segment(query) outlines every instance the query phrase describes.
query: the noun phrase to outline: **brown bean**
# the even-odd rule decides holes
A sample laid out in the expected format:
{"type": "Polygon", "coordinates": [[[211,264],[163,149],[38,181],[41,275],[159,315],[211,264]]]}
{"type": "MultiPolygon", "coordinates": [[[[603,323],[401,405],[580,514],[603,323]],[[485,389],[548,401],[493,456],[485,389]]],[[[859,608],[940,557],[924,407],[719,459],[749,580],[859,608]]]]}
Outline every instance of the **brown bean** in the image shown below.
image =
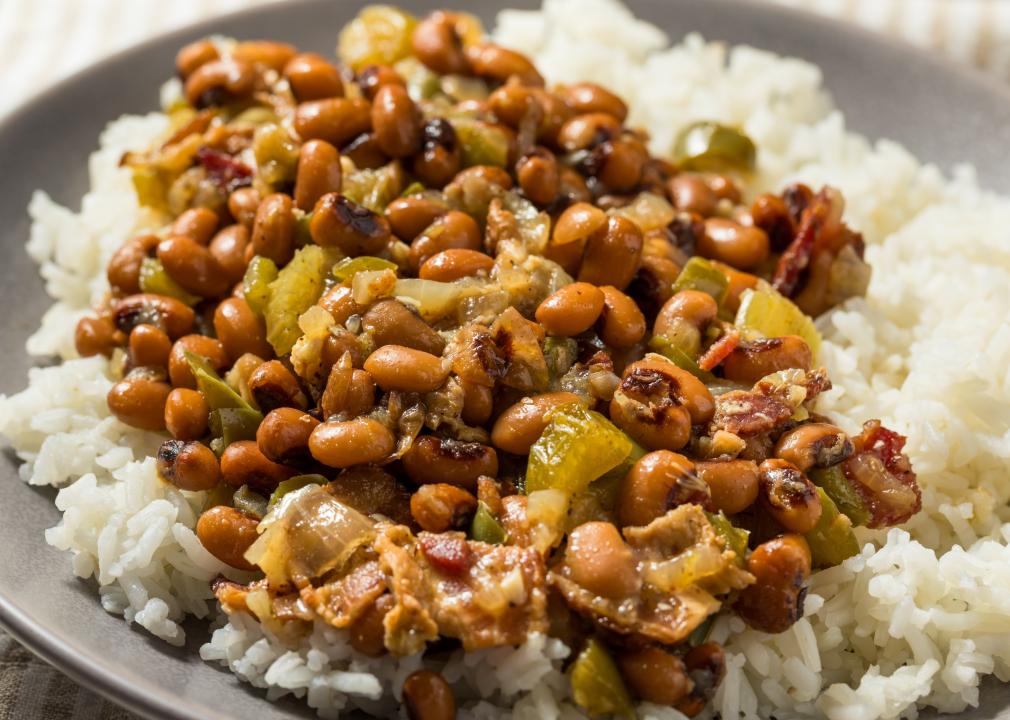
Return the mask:
{"type": "Polygon", "coordinates": [[[465,423],[471,426],[483,426],[489,420],[493,410],[493,396],[491,388],[464,380],[460,380],[464,395],[463,406],[461,417],[465,423]]]}
{"type": "Polygon", "coordinates": [[[773,450],[774,456],[790,462],[803,473],[815,467],[828,467],[838,464],[852,455],[855,447],[846,433],[836,426],[826,423],[810,422],[801,425],[783,434],[777,441],[773,450]]]}
{"type": "Polygon", "coordinates": [[[137,324],[152,324],[166,332],[170,338],[177,338],[191,331],[195,321],[195,314],[192,309],[176,299],[161,295],[140,293],[128,296],[117,301],[113,307],[113,321],[118,330],[128,334],[137,324]]]}
{"type": "Polygon", "coordinates": [[[184,93],[187,100],[191,105],[199,109],[212,106],[222,105],[248,98],[252,94],[255,84],[255,73],[252,65],[237,59],[218,59],[201,64],[187,78],[184,84],[184,93]]]}
{"type": "Polygon", "coordinates": [[[445,348],[445,340],[414,312],[397,300],[389,299],[375,303],[362,317],[362,327],[371,334],[376,348],[388,345],[398,345],[440,356],[445,348]]]}
{"type": "Polygon", "coordinates": [[[303,465],[311,459],[308,447],[309,436],[314,428],[320,424],[314,417],[295,408],[283,407],[269,411],[256,431],[256,441],[260,451],[266,458],[274,462],[295,465],[303,465]]]}
{"type": "Polygon", "coordinates": [[[434,118],[424,123],[422,130],[422,144],[421,151],[413,160],[412,168],[415,175],[428,187],[441,188],[451,181],[460,170],[462,163],[461,151],[456,133],[452,125],[444,118],[434,118]]]}
{"type": "Polygon", "coordinates": [[[550,335],[575,336],[587,330],[594,325],[604,308],[604,293],[594,285],[583,282],[575,282],[560,288],[543,300],[535,312],[536,319],[550,335]]]}
{"type": "Polygon", "coordinates": [[[701,176],[689,173],[683,173],[677,175],[668,181],[667,186],[668,192],[675,207],[680,210],[697,214],[702,217],[709,217],[715,213],[718,200],[716,195],[701,176]]]}
{"type": "Polygon", "coordinates": [[[489,185],[496,185],[503,190],[510,190],[513,186],[512,178],[503,168],[489,165],[475,165],[460,171],[453,180],[453,184],[464,186],[473,181],[489,185]]]}
{"type": "Polygon", "coordinates": [[[446,483],[432,483],[423,485],[411,496],[410,505],[411,514],[419,526],[425,531],[438,533],[454,530],[466,529],[477,508],[477,500],[472,493],[458,486],[446,483]]]}
{"type": "Polygon", "coordinates": [[[245,260],[245,254],[251,238],[248,229],[240,224],[233,224],[224,228],[215,235],[208,248],[211,255],[217,262],[228,286],[232,286],[242,280],[247,264],[245,260]]]}
{"type": "Polygon", "coordinates": [[[485,42],[465,48],[464,52],[470,65],[470,70],[474,75],[502,83],[514,77],[524,85],[544,86],[543,78],[529,59],[520,53],[489,42],[485,42]]]}
{"type": "Polygon", "coordinates": [[[172,387],[168,383],[142,377],[127,377],[112,386],[107,396],[107,402],[109,409],[114,416],[126,425],[145,430],[161,431],[165,429],[164,420],[165,404],[172,387]]]}
{"type": "Polygon", "coordinates": [[[196,380],[185,356],[187,352],[206,358],[214,369],[219,372],[225,369],[229,364],[229,359],[221,342],[213,338],[198,334],[191,334],[183,337],[174,343],[168,358],[168,367],[170,379],[174,387],[196,388],[196,380]]]}
{"type": "Polygon", "coordinates": [[[428,258],[420,267],[418,274],[419,278],[443,282],[451,282],[468,277],[487,277],[490,273],[494,266],[494,260],[488,255],[480,251],[461,248],[454,248],[442,251],[428,258]]]}
{"type": "Polygon", "coordinates": [[[642,582],[637,569],[637,560],[613,523],[594,521],[580,525],[571,531],[564,553],[564,565],[572,581],[594,594],[607,598],[619,600],[636,594],[642,582]]]}
{"type": "Polygon", "coordinates": [[[606,225],[608,220],[607,215],[599,208],[587,202],[578,202],[568,207],[559,217],[554,227],[551,240],[552,244],[563,245],[579,242],[585,242],[594,234],[606,225]]]}
{"type": "Polygon", "coordinates": [[[816,525],[822,513],[822,507],[816,486],[798,469],[787,461],[779,459],[771,459],[763,461],[759,467],[759,489],[764,509],[786,530],[802,534],[811,531],[816,525]]]}
{"type": "Polygon", "coordinates": [[[386,614],[394,607],[395,603],[393,596],[388,593],[381,595],[348,627],[348,639],[351,646],[358,652],[370,657],[379,657],[386,652],[384,641],[385,634],[384,621],[386,614]]]}
{"type": "Polygon", "coordinates": [[[164,331],[152,325],[142,324],[135,327],[131,332],[129,338],[129,355],[131,367],[141,367],[146,366],[167,368],[168,360],[172,347],[172,342],[164,331]]]}
{"type": "Polygon", "coordinates": [[[391,236],[389,225],[385,218],[337,193],[330,193],[321,197],[316,204],[309,225],[310,233],[314,242],[325,247],[336,247],[349,256],[375,255],[385,247],[391,236]]]}
{"type": "Polygon", "coordinates": [[[310,140],[300,148],[294,192],[295,207],[307,212],[314,208],[319,198],[328,193],[341,191],[342,174],[340,153],[337,148],[323,140],[310,140]]]}
{"type": "Polygon", "coordinates": [[[308,407],[308,401],[293,373],[278,360],[272,360],[261,364],[250,376],[248,382],[249,391],[262,412],[268,412],[279,407],[292,407],[304,410],[308,407]]]}
{"type": "Polygon", "coordinates": [[[181,236],[186,236],[198,244],[206,246],[210,241],[218,227],[219,219],[218,214],[206,207],[189,208],[178,216],[171,226],[168,235],[181,236]]]}
{"type": "Polygon", "coordinates": [[[109,358],[113,351],[121,342],[123,335],[118,331],[110,318],[106,316],[97,317],[85,316],[79,321],[75,329],[75,348],[82,357],[88,357],[101,354],[109,358]]]}
{"type": "Polygon", "coordinates": [[[333,366],[346,354],[350,355],[352,368],[361,368],[365,357],[363,349],[356,335],[342,328],[334,327],[323,343],[321,354],[322,369],[324,374],[328,373],[333,366]]]}
{"type": "Polygon", "coordinates": [[[371,110],[371,121],[379,146],[386,155],[395,158],[407,157],[417,152],[421,144],[422,116],[404,86],[396,84],[388,84],[379,88],[375,95],[371,110]]]}
{"type": "Polygon", "coordinates": [[[231,285],[224,270],[209,249],[186,236],[173,236],[159,243],[156,254],[169,276],[187,291],[205,298],[217,297],[226,293],[231,285]]]}
{"type": "Polygon", "coordinates": [[[110,259],[106,269],[107,278],[112,289],[122,295],[129,295],[140,293],[139,276],[141,265],[144,260],[152,255],[161,239],[154,235],[143,235],[130,239],[117,249],[110,259]]]}
{"type": "Polygon", "coordinates": [[[291,45],[275,41],[261,40],[250,40],[237,43],[232,49],[232,57],[254,65],[260,65],[278,72],[282,71],[286,65],[297,53],[296,49],[291,45]]]}
{"type": "Polygon", "coordinates": [[[695,475],[693,463],[682,455],[666,450],[659,450],[646,454],[636,461],[622,482],[617,507],[617,516],[622,526],[644,526],[679,505],[693,503],[708,507],[711,501],[708,487],[695,475]]]}
{"type": "Polygon", "coordinates": [[[293,256],[296,221],[293,214],[293,205],[291,197],[283,193],[275,193],[265,197],[258,206],[253,226],[251,244],[254,254],[271,259],[279,266],[287,264],[293,256]]]}
{"type": "Polygon", "coordinates": [[[332,367],[328,376],[327,383],[319,403],[324,418],[328,419],[341,413],[343,419],[349,419],[368,412],[373,407],[375,400],[375,386],[369,373],[363,370],[342,366],[338,363],[332,367]]]}
{"type": "Polygon", "coordinates": [[[648,646],[643,648],[624,651],[618,654],[616,660],[622,676],[635,696],[640,700],[666,706],[672,706],[687,695],[693,683],[689,677],[683,662],[679,657],[656,646],[648,646]]]}
{"type": "Polygon", "coordinates": [[[298,103],[342,96],[344,92],[343,83],[339,70],[322,56],[314,53],[301,53],[291,58],[283,68],[283,75],[287,80],[298,103]]]}
{"type": "Polygon", "coordinates": [[[760,279],[755,275],[738,270],[718,261],[712,261],[712,265],[725,274],[729,280],[729,284],[723,304],[728,311],[735,313],[739,308],[741,296],[745,290],[756,288],[760,279]]]}
{"type": "Polygon", "coordinates": [[[205,38],[185,45],[179,50],[176,56],[176,70],[181,79],[185,80],[196,70],[203,65],[219,58],[219,53],[215,44],[210,40],[205,38]]]}
{"type": "Polygon", "coordinates": [[[728,515],[739,513],[752,505],[756,501],[759,492],[758,469],[756,463],[750,460],[730,459],[697,462],[696,468],[697,476],[708,485],[714,507],[728,515]]]}
{"type": "Polygon", "coordinates": [[[794,368],[810,370],[812,363],[812,352],[803,338],[793,335],[765,339],[741,343],[722,363],[725,377],[735,382],[753,384],[767,375],[783,370],[794,368]]]}
{"type": "Polygon", "coordinates": [[[176,440],[196,440],[202,437],[207,433],[210,408],[202,394],[196,390],[185,388],[174,388],[167,397],[164,414],[165,427],[176,440]]]}
{"type": "Polygon", "coordinates": [[[234,190],[229,196],[227,204],[229,212],[235,221],[248,228],[252,228],[255,220],[255,216],[261,199],[258,191],[251,187],[245,187],[234,190]]]}
{"type": "Polygon", "coordinates": [[[605,113],[622,122],[626,119],[628,111],[627,105],[616,95],[599,85],[592,83],[585,82],[560,87],[555,91],[560,99],[573,111],[578,114],[597,113],[605,113]]]}
{"type": "Polygon", "coordinates": [[[445,202],[427,197],[417,195],[394,199],[385,209],[385,216],[390,225],[392,231],[399,239],[409,243],[441,216],[446,214],[449,209],[445,202]]]}
{"type": "Polygon", "coordinates": [[[256,441],[244,440],[234,442],[227,446],[221,456],[220,463],[222,479],[227,485],[236,488],[246,485],[257,491],[271,492],[281,482],[297,474],[297,470],[272,461],[261,452],[256,441]]]}
{"type": "Polygon", "coordinates": [[[613,348],[623,349],[632,347],[644,338],[647,328],[645,317],[633,299],[615,287],[608,285],[599,288],[604,297],[604,306],[598,322],[598,333],[605,344],[613,348]]]}
{"type": "Polygon", "coordinates": [[[357,169],[378,169],[389,163],[389,158],[381,151],[376,138],[374,132],[366,132],[356,137],[345,145],[341,146],[342,157],[346,158],[352,162],[357,169]]]}
{"type": "Polygon", "coordinates": [[[747,569],[755,578],[755,583],[744,589],[734,607],[736,611],[748,625],[763,632],[778,633],[787,630],[802,616],[806,582],[811,572],[811,557],[809,547],[801,535],[787,534],[761,544],[748,556],[747,569]]]}
{"type": "Polygon", "coordinates": [[[196,533],[199,540],[212,555],[222,562],[238,569],[250,571],[257,568],[244,558],[245,553],[258,537],[257,527],[259,523],[257,519],[238,510],[224,505],[217,505],[203,512],[197,522],[196,533]]]}
{"type": "Polygon", "coordinates": [[[535,148],[532,152],[522,157],[516,165],[516,174],[519,185],[523,192],[530,201],[539,206],[546,206],[555,200],[558,195],[560,184],[559,166],[554,154],[544,148],[535,148]]]}
{"type": "Polygon", "coordinates": [[[768,235],[759,228],[744,225],[722,218],[708,218],[705,222],[705,231],[696,244],[696,252],[702,256],[720,261],[742,270],[754,269],[768,258],[770,250],[768,235]]]}
{"type": "Polygon", "coordinates": [[[590,148],[616,138],[620,136],[622,127],[619,119],[606,113],[595,112],[575,116],[566,122],[559,130],[557,141],[560,148],[569,153],[590,148]]]}
{"type": "Polygon", "coordinates": [[[386,345],[376,350],[365,360],[364,369],[370,373],[377,385],[385,391],[417,392],[422,393],[431,392],[439,388],[447,379],[449,370],[439,357],[426,352],[398,345],[386,345]]]}
{"type": "Polygon", "coordinates": [[[482,237],[480,229],[475,220],[468,214],[453,210],[441,216],[412,241],[408,258],[412,269],[417,271],[426,260],[439,252],[449,249],[458,249],[480,250],[482,243],[482,237]]]}
{"type": "Polygon", "coordinates": [[[352,315],[359,315],[365,312],[365,306],[358,305],[353,299],[353,291],[351,287],[346,285],[337,285],[324,292],[317,304],[324,308],[333,316],[335,325],[344,325],[352,315]]]}
{"type": "Polygon", "coordinates": [[[371,129],[371,107],[367,100],[360,98],[329,98],[300,103],[296,108],[294,118],[294,127],[303,140],[320,139],[339,147],[371,129]]]}
{"type": "Polygon", "coordinates": [[[250,307],[244,299],[232,297],[220,302],[214,312],[213,322],[215,333],[229,358],[235,360],[248,352],[262,358],[273,356],[273,349],[267,341],[264,321],[250,307]]]}
{"type": "Polygon", "coordinates": [[[472,491],[476,489],[477,479],[481,476],[496,477],[498,470],[497,454],[494,449],[480,443],[454,440],[425,435],[417,438],[402,459],[404,469],[408,477],[418,485],[442,482],[472,491]]]}
{"type": "Polygon", "coordinates": [[[738,184],[734,179],[726,175],[716,174],[708,177],[707,181],[710,188],[716,195],[720,199],[725,199],[735,204],[741,202],[742,194],[738,184]]]}
{"type": "Polygon", "coordinates": [[[451,686],[438,674],[429,670],[418,670],[406,678],[402,690],[402,696],[409,720],[456,720],[456,702],[451,686]]]}
{"type": "Polygon", "coordinates": [[[599,286],[610,285],[622,290],[630,283],[639,265],[643,243],[642,233],[636,224],[625,218],[615,216],[608,219],[607,224],[596,231],[588,239],[584,255],[577,280],[599,286]]]}
{"type": "Polygon", "coordinates": [[[220,465],[217,457],[210,448],[199,442],[175,440],[168,440],[161,445],[157,454],[157,468],[161,478],[183,490],[192,491],[205,491],[214,488],[221,478],[220,465]]]}
{"type": "Polygon", "coordinates": [[[378,462],[393,452],[395,441],[393,434],[381,423],[370,418],[360,417],[352,420],[325,422],[316,427],[309,439],[309,446],[312,456],[321,463],[330,467],[343,468],[378,462]]]}
{"type": "Polygon", "coordinates": [[[527,455],[533,445],[543,432],[549,421],[544,417],[549,411],[562,405],[580,401],[579,396],[569,392],[552,392],[530,397],[525,397],[501,413],[495,422],[491,432],[491,440],[494,446],[507,452],[519,455],[527,455]]]}
{"type": "Polygon", "coordinates": [[[713,642],[707,642],[690,649],[683,657],[685,668],[693,683],[688,695],[675,704],[675,709],[691,719],[701,713],[710,702],[726,674],[726,656],[721,646],[713,642]]]}

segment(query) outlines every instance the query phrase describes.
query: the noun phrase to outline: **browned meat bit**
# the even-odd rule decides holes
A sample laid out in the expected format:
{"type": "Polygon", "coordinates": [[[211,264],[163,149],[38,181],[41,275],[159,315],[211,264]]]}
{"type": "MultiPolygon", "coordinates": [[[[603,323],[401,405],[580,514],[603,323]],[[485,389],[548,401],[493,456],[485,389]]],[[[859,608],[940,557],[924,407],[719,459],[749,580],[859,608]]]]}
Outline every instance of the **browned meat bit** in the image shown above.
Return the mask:
{"type": "Polygon", "coordinates": [[[338,628],[347,627],[363,614],[386,590],[386,577],[378,562],[373,559],[362,563],[337,580],[326,583],[319,587],[308,585],[301,589],[300,594],[305,604],[326,622],[338,628]]]}
{"type": "Polygon", "coordinates": [[[491,545],[466,540],[462,533],[422,534],[415,539],[404,526],[390,526],[381,530],[374,544],[389,580],[395,604],[385,617],[386,645],[394,654],[411,654],[423,649],[425,643],[441,635],[459,639],[466,650],[523,643],[531,633],[545,632],[547,628],[545,576],[542,560],[535,551],[513,546],[491,545]]]}
{"type": "Polygon", "coordinates": [[[497,355],[504,360],[505,370],[499,382],[503,385],[524,391],[541,390],[546,388],[549,380],[548,369],[541,345],[544,338],[544,330],[538,324],[525,319],[514,307],[509,307],[497,319],[491,329],[497,350],[497,355]]]}
{"type": "Polygon", "coordinates": [[[414,525],[410,509],[411,492],[388,473],[376,467],[362,466],[348,469],[342,472],[325,486],[326,490],[336,498],[366,515],[379,515],[408,526],[414,525]]]}
{"type": "Polygon", "coordinates": [[[800,407],[831,386],[824,369],[808,372],[799,369],[793,369],[775,373],[757,382],[751,391],[732,391],[716,397],[716,409],[712,427],[746,438],[768,433],[786,423],[800,407]]]}
{"type": "Polygon", "coordinates": [[[842,464],[845,477],[863,500],[863,504],[870,514],[867,526],[873,528],[886,527],[903,523],[921,509],[921,493],[909,459],[902,451],[907,439],[901,435],[882,426],[879,420],[872,420],[865,423],[861,434],[852,439],[856,453],[842,464]]]}
{"type": "MultiPolygon", "coordinates": [[[[625,529],[626,546],[601,531],[599,541],[585,544],[586,553],[577,544],[573,551],[571,539],[564,560],[549,573],[549,581],[562,595],[571,609],[609,631],[666,644],[680,643],[710,615],[718,611],[721,605],[715,596],[746,587],[754,578],[737,565],[735,553],[724,549],[699,506],[683,505],[643,527],[625,529]],[[613,591],[598,587],[588,588],[583,584],[595,567],[615,585],[613,591]]],[[[580,527],[610,525],[606,523],[588,523],[580,527]]]]}

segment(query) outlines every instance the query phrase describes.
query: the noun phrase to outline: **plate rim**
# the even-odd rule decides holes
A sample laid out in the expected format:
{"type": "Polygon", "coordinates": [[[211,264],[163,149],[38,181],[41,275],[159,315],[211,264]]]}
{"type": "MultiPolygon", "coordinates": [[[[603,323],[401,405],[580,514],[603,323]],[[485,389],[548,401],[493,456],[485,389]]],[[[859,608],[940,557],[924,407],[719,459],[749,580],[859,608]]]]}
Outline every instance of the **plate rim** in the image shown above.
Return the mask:
{"type": "MultiPolygon", "coordinates": [[[[4,587],[0,584],[0,625],[18,642],[78,684],[131,711],[148,718],[174,720],[187,720],[198,717],[214,720],[232,720],[227,716],[188,699],[173,696],[159,686],[145,681],[130,683],[130,674],[112,674],[101,667],[101,662],[107,660],[32,621],[26,612],[7,595],[4,587]]],[[[995,96],[1010,108],[1010,84],[1003,83],[995,75],[932,53],[901,38],[890,37],[847,21],[835,20],[808,10],[774,3],[769,0],[706,0],[712,4],[758,12],[792,23],[827,29],[850,38],[853,42],[888,47],[911,60],[941,71],[985,94],[995,96]]],[[[0,116],[0,136],[10,133],[53,97],[80,82],[101,75],[105,70],[154,45],[178,41],[199,34],[211,34],[222,24],[263,13],[275,12],[281,6],[338,4],[362,6],[366,0],[273,0],[255,6],[232,11],[193,22],[128,45],[33,93],[0,116]]],[[[508,3],[503,1],[497,11],[507,9],[508,3]]],[[[123,632],[130,631],[131,626],[123,622],[123,632]]],[[[69,573],[67,581],[81,581],[69,573]]],[[[105,612],[96,601],[95,612],[105,612]]],[[[667,4],[662,0],[643,0],[647,2],[667,4]]]]}

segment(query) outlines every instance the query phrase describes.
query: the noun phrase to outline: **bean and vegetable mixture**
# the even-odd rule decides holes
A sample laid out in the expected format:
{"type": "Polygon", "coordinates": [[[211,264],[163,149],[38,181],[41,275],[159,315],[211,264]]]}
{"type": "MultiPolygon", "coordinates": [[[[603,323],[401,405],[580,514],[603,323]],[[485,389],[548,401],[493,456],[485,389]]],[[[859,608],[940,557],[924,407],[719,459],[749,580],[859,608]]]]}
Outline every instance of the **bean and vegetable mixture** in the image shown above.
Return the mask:
{"type": "MultiPolygon", "coordinates": [[[[176,56],[185,94],[170,110],[171,132],[158,147],[125,156],[140,203],[165,216],[164,230],[132,238],[110,258],[108,300],[76,328],[80,354],[109,356],[118,379],[108,395],[109,410],[128,426],[169,433],[156,458],[163,481],[206,497],[196,533],[207,550],[227,565],[257,574],[247,585],[220,578],[213,589],[226,613],[249,612],[280,637],[298,637],[319,621],[346,630],[354,649],[369,656],[427,653],[433,668],[446,652],[523,644],[533,633],[547,633],[571,646],[571,697],[590,715],[632,715],[635,700],[669,705],[692,717],[704,708],[725,673],[723,650],[705,638],[715,613],[733,612],[759,631],[782,632],[802,616],[806,579],[858,552],[852,526],[878,528],[903,522],[920,509],[920,494],[900,436],[871,419],[853,438],[810,408],[831,383],[817,361],[819,336],[811,319],[867,288],[862,237],[843,222],[841,194],[798,184],[745,201],[758,150],[743,132],[711,121],[684,127],[667,159],[650,155],[645,134],[626,124],[628,109],[620,97],[590,82],[549,88],[526,57],[487,41],[476,17],[442,10],[420,19],[391,7],[369,7],[341,32],[338,63],[278,42],[196,41],[176,56]]],[[[431,669],[407,677],[401,696],[411,718],[451,719],[457,702],[447,681],[431,669]]]]}

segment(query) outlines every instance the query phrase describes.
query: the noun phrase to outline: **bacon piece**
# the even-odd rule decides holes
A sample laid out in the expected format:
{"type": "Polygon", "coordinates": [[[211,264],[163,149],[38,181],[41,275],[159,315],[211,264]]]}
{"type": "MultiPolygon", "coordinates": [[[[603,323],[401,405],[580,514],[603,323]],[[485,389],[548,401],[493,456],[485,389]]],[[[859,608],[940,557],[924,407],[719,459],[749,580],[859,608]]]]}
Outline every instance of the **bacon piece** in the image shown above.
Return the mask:
{"type": "Polygon", "coordinates": [[[870,516],[867,526],[873,529],[896,525],[906,521],[921,509],[921,492],[909,458],[902,452],[907,439],[901,435],[883,426],[879,420],[872,420],[865,423],[861,434],[852,439],[856,452],[841,465],[845,475],[862,500],[870,516]]]}
{"type": "Polygon", "coordinates": [[[732,329],[715,341],[699,359],[698,365],[701,370],[710,371],[724,361],[740,344],[741,340],[738,330],[732,329]]]}
{"type": "Polygon", "coordinates": [[[209,178],[223,190],[230,193],[239,188],[251,185],[252,181],[253,171],[245,164],[224,153],[207,146],[202,146],[197,152],[196,156],[198,163],[204,167],[207,172],[209,178]]]}

